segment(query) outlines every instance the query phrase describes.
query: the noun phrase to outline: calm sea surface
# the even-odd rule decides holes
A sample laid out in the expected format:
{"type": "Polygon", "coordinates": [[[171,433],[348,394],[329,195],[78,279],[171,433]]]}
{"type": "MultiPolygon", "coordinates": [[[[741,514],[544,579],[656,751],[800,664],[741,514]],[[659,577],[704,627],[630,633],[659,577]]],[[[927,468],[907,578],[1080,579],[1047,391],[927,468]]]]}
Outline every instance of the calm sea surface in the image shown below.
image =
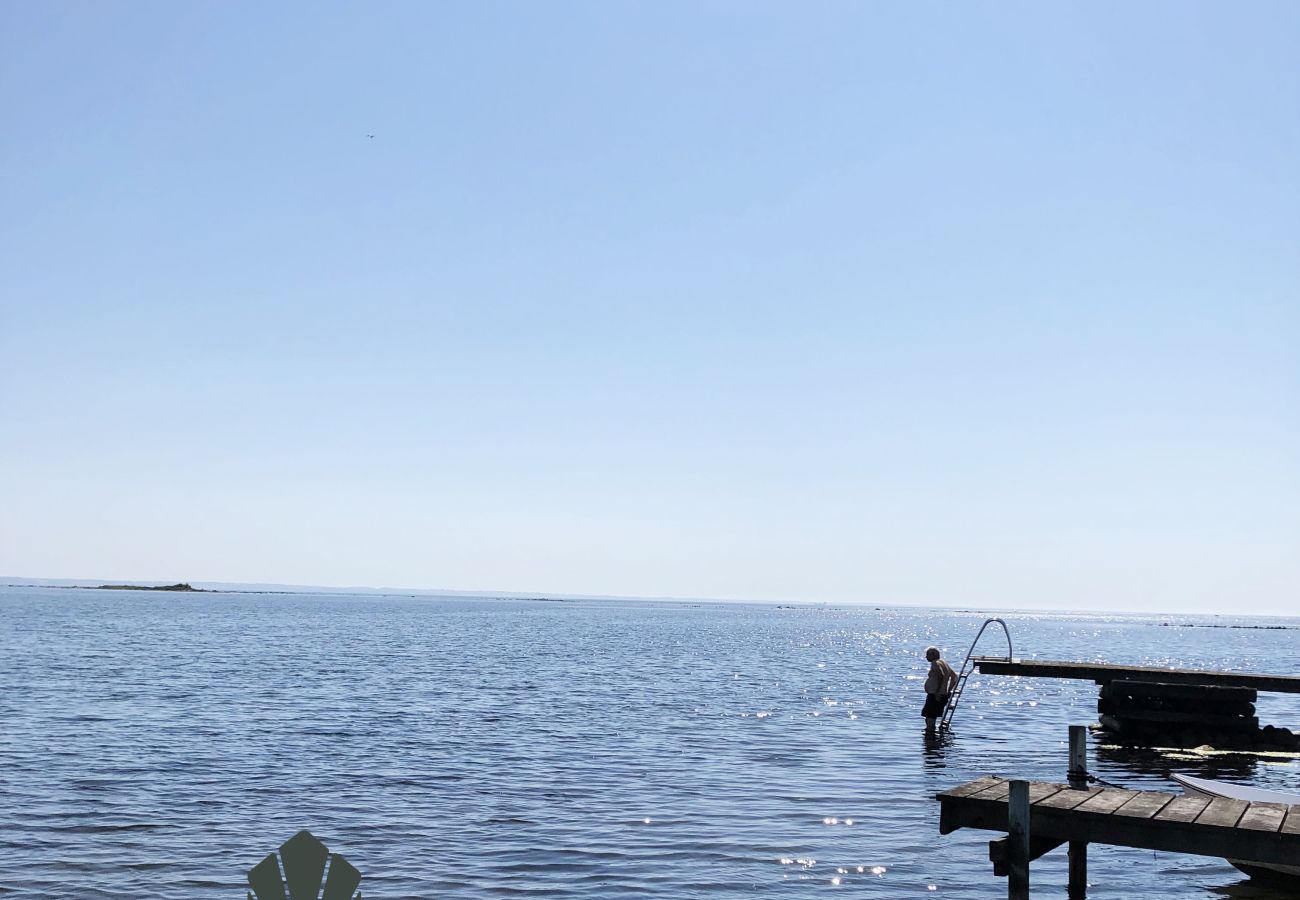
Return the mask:
{"type": "MultiPolygon", "coordinates": [[[[362,870],[366,898],[626,898],[1005,897],[1005,882],[990,874],[985,831],[939,836],[935,792],[986,773],[1059,780],[1065,775],[1067,725],[1095,721],[1096,687],[1088,683],[974,676],[950,741],[939,747],[922,736],[923,649],[934,642],[958,665],[986,613],[895,609],[612,602],[535,602],[370,596],[177,594],[0,588],[0,896],[20,898],[243,898],[246,870],[304,826],[362,870]]],[[[1300,621],[1007,614],[1018,655],[1288,673],[1300,671],[1300,621]],[[1288,624],[1277,630],[1168,626],[1164,623],[1288,624]]],[[[1256,887],[1221,860],[1096,847],[1090,851],[1091,897],[1281,897],[1256,887]]],[[[1172,790],[1166,773],[1176,771],[1300,791],[1296,760],[1126,752],[1090,745],[1092,771],[1120,785],[1172,790]]],[[[1065,853],[1057,851],[1032,866],[1035,895],[1064,896],[1065,853]]],[[[1262,721],[1300,727],[1300,697],[1261,696],[1262,721]]],[[[1005,652],[990,630],[987,651],[1005,652]]]]}

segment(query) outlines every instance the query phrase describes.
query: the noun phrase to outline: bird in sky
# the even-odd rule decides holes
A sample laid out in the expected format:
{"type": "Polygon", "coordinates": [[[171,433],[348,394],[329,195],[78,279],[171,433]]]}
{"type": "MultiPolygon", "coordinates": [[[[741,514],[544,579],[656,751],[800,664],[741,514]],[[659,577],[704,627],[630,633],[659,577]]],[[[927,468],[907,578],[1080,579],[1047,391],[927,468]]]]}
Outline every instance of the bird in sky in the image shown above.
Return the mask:
{"type": "Polygon", "coordinates": [[[369,134],[369,133],[365,136],[369,139],[374,139],[375,135],[373,134],[369,134]]]}

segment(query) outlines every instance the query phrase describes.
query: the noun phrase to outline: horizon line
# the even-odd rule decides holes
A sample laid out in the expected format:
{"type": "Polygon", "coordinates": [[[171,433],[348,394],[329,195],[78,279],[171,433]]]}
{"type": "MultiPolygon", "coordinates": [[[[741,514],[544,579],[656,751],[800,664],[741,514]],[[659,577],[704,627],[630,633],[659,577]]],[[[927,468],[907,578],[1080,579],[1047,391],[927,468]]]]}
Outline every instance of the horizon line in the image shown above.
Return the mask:
{"type": "Polygon", "coordinates": [[[1174,611],[1155,609],[1066,608],[1006,606],[955,605],[921,601],[839,601],[807,599],[767,599],[655,595],[593,594],[564,592],[397,587],[382,587],[367,585],[316,585],[299,583],[148,579],[123,579],[59,578],[0,576],[0,588],[75,588],[92,589],[109,584],[146,588],[182,583],[213,592],[276,594],[290,595],[315,593],[390,596],[454,597],[484,599],[653,602],[849,608],[874,607],[879,609],[916,608],[975,613],[994,612],[1106,615],[1213,617],[1222,618],[1259,618],[1300,620],[1300,616],[1292,616],[1263,612],[1221,613],[1174,611]]]}

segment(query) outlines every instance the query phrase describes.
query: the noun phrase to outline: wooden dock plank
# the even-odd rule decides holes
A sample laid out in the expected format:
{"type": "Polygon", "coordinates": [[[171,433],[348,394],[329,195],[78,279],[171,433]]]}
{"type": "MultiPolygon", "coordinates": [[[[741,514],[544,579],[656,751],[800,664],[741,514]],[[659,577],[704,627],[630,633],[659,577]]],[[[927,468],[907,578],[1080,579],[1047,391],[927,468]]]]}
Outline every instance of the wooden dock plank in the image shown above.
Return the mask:
{"type": "Polygon", "coordinates": [[[1249,804],[1244,801],[1221,798],[1213,798],[1206,808],[1195,820],[1196,824],[1235,827],[1249,804]]]}
{"type": "Polygon", "coordinates": [[[1067,786],[1059,792],[1044,799],[1033,805],[1045,808],[1067,810],[1073,809],[1096,794],[1100,793],[1103,789],[1099,787],[1092,787],[1085,789],[1072,789],[1067,786]]]}
{"type": "Polygon", "coordinates": [[[971,661],[982,674],[1090,680],[1102,684],[1118,681],[1137,681],[1247,688],[1265,692],[1300,693],[1300,676],[1292,676],[1165,668],[1101,663],[976,657],[971,661]]]}
{"type": "Polygon", "coordinates": [[[1075,808],[1075,812],[1085,812],[1106,815],[1113,813],[1130,800],[1138,796],[1138,792],[1122,789],[1105,789],[1075,808]]]}
{"type": "Polygon", "coordinates": [[[941,800],[944,796],[958,798],[981,792],[987,788],[1006,780],[996,776],[988,775],[948,790],[938,795],[941,800]]]}
{"type": "Polygon", "coordinates": [[[1244,829],[1271,832],[1279,831],[1286,817],[1288,807],[1282,804],[1256,802],[1251,803],[1237,824],[1237,827],[1244,829]]]}
{"type": "MultiPolygon", "coordinates": [[[[1064,784],[1045,782],[1029,782],[1029,801],[1031,805],[1046,800],[1063,790],[1068,790],[1069,786],[1064,784]]],[[[982,791],[967,795],[974,799],[981,800],[1005,801],[1009,795],[1010,785],[1010,779],[998,779],[999,783],[988,786],[982,791]]]]}
{"type": "Polygon", "coordinates": [[[1031,782],[1029,790],[1029,801],[1031,806],[1049,799],[1063,790],[1069,790],[1069,786],[1064,784],[1037,782],[1031,782]]]}
{"type": "Polygon", "coordinates": [[[1300,805],[1293,805],[1288,808],[1288,813],[1286,819],[1278,831],[1282,834],[1293,834],[1300,835],[1300,805]]]}
{"type": "Polygon", "coordinates": [[[1194,822],[1210,803],[1210,797],[1185,795],[1183,796],[1175,796],[1154,818],[1163,821],[1190,823],[1194,822]]]}
{"type": "Polygon", "coordinates": [[[1006,780],[1000,780],[999,782],[975,794],[970,795],[970,799],[985,801],[997,801],[1006,802],[1009,795],[1010,787],[1010,781],[1006,780]]]}
{"type": "Polygon", "coordinates": [[[1171,794],[1158,792],[1143,791],[1115,810],[1115,815],[1149,819],[1155,816],[1175,797],[1171,794]]]}

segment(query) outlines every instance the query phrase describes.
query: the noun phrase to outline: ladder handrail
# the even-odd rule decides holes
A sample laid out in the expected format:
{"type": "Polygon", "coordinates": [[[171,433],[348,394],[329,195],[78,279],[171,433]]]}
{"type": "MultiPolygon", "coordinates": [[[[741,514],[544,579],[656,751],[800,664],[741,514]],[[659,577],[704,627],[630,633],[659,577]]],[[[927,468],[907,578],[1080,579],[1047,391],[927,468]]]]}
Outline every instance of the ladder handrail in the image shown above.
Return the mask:
{"type": "Polygon", "coordinates": [[[971,673],[971,661],[976,647],[985,630],[991,624],[996,623],[1002,627],[1007,643],[1007,653],[1006,658],[1009,662],[1013,657],[1013,646],[1008,626],[1002,618],[987,618],[981,626],[968,650],[959,673],[957,683],[949,697],[938,729],[943,732],[948,729],[957,709],[966,681],[971,673]]]}

